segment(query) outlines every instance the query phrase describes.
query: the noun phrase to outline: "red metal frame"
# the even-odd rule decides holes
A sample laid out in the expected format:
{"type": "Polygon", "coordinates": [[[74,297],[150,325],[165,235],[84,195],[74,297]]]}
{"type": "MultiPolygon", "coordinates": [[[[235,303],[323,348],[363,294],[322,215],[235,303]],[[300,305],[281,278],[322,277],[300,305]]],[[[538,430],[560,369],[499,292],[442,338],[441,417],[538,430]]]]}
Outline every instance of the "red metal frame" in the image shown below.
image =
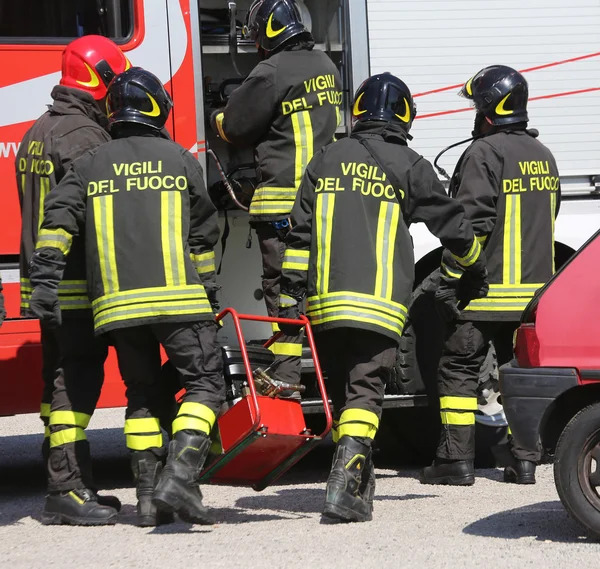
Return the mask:
{"type": "MultiPolygon", "coordinates": [[[[311,326],[307,317],[303,315],[297,320],[283,318],[243,314],[238,314],[234,308],[227,308],[217,315],[216,319],[218,323],[229,314],[233,320],[248,381],[252,404],[251,411],[254,419],[252,427],[253,432],[260,426],[260,410],[252,371],[241,326],[240,320],[263,322],[301,325],[305,327],[306,334],[314,364],[319,390],[324,406],[326,421],[326,427],[319,437],[324,438],[332,428],[332,416],[324,381],[311,326]]],[[[275,342],[282,333],[278,332],[263,345],[267,348],[275,342]]]]}
{"type": "MultiPolygon", "coordinates": [[[[332,425],[332,415],[310,323],[304,315],[297,320],[241,314],[228,307],[216,317],[217,323],[229,314],[233,319],[247,378],[250,393],[235,404],[218,419],[224,451],[213,463],[208,465],[201,475],[201,481],[216,484],[222,484],[250,486],[259,491],[271,484],[304,456],[330,432],[332,425]],[[325,413],[326,427],[318,437],[307,430],[301,405],[296,401],[266,397],[257,394],[250,362],[241,326],[241,320],[300,325],[305,328],[325,413]]],[[[280,337],[279,332],[264,344],[267,348],[280,337]]]]}

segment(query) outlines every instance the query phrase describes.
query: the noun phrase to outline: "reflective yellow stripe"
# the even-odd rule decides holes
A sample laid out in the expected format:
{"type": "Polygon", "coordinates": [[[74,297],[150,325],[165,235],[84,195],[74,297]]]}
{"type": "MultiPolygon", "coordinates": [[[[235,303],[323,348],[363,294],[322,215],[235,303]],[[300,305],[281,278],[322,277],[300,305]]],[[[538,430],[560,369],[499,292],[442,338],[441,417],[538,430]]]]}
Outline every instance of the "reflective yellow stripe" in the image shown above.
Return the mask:
{"type": "Polygon", "coordinates": [[[456,425],[460,426],[475,425],[475,417],[474,413],[470,412],[462,412],[441,411],[441,420],[443,425],[456,425]]]}
{"type": "Polygon", "coordinates": [[[179,416],[173,421],[172,428],[173,435],[174,434],[182,430],[188,430],[199,431],[208,434],[210,433],[212,427],[207,420],[197,417],[179,416]]]}
{"type": "Polygon", "coordinates": [[[395,243],[399,218],[400,207],[398,203],[390,202],[381,202],[379,212],[376,239],[376,261],[377,265],[375,291],[374,294],[381,298],[390,299],[392,298],[394,270],[393,264],[395,248],[395,243]]]}
{"type": "Polygon", "coordinates": [[[146,435],[126,434],[126,445],[130,450],[139,451],[146,450],[150,448],[161,448],[163,445],[163,438],[162,433],[158,434],[146,435]]]}
{"type": "Polygon", "coordinates": [[[282,294],[280,294],[279,301],[280,306],[284,307],[288,307],[297,305],[297,301],[293,298],[288,295],[282,294]]]}
{"type": "Polygon", "coordinates": [[[52,411],[49,420],[49,425],[73,425],[85,429],[89,424],[91,417],[92,416],[84,413],[70,411],[52,411]]]}
{"type": "Polygon", "coordinates": [[[441,265],[441,270],[448,276],[455,279],[459,279],[462,277],[462,273],[456,271],[448,267],[447,263],[442,262],[441,265]]]}
{"type": "Polygon", "coordinates": [[[482,235],[484,236],[475,236],[475,237],[482,246],[484,245],[486,241],[488,236],[486,235],[482,235]]]}
{"type": "Polygon", "coordinates": [[[302,356],[302,343],[280,342],[276,342],[270,346],[269,349],[273,354],[283,356],[295,356],[299,357],[302,356]]]}
{"type": "Polygon", "coordinates": [[[50,416],[51,410],[51,404],[49,403],[41,403],[40,408],[40,417],[44,418],[48,418],[50,416]]]}
{"type": "Polygon", "coordinates": [[[469,305],[464,309],[468,311],[478,310],[495,311],[523,311],[532,298],[493,298],[487,297],[482,299],[477,299],[470,301],[469,305]]]}
{"type": "Polygon", "coordinates": [[[554,274],[556,269],[555,268],[555,230],[556,208],[556,193],[551,191],[550,196],[551,229],[552,235],[551,234],[552,243],[552,274],[554,274]]]}
{"type": "Polygon", "coordinates": [[[106,310],[99,315],[95,315],[94,322],[95,330],[98,331],[104,326],[125,320],[140,319],[169,316],[178,316],[212,314],[212,310],[208,301],[192,301],[178,302],[165,300],[159,303],[132,305],[106,310]]]}
{"type": "Polygon", "coordinates": [[[68,255],[72,242],[72,235],[62,229],[40,229],[36,245],[36,250],[45,247],[52,247],[60,250],[64,255],[68,255]]]}
{"type": "Polygon", "coordinates": [[[119,284],[114,243],[114,227],[113,204],[113,196],[93,197],[93,210],[100,269],[103,284],[104,294],[109,294],[119,290],[119,284]]]}
{"type": "Polygon", "coordinates": [[[39,200],[38,223],[38,233],[39,233],[44,217],[44,207],[45,199],[47,195],[50,191],[50,181],[49,177],[39,177],[40,191],[39,200]]]}
{"type": "Polygon", "coordinates": [[[449,409],[469,411],[474,411],[478,409],[477,398],[475,397],[446,396],[445,396],[441,396],[440,399],[440,405],[441,409],[449,409]]]}
{"type": "Polygon", "coordinates": [[[214,251],[210,251],[200,254],[195,254],[191,253],[190,257],[198,274],[203,274],[215,271],[215,255],[214,251]]]}
{"type": "Polygon", "coordinates": [[[297,189],[294,187],[274,187],[264,186],[256,189],[250,207],[249,215],[256,215],[279,214],[286,215],[290,213],[297,194],[297,189]]]}
{"type": "Polygon", "coordinates": [[[468,267],[472,265],[476,262],[479,257],[481,253],[481,246],[477,238],[474,237],[471,247],[469,251],[464,257],[460,257],[452,254],[452,256],[460,265],[464,267],[468,267]]]}
{"type": "Polygon", "coordinates": [[[303,271],[307,271],[309,267],[309,263],[310,251],[306,250],[298,250],[287,248],[285,252],[282,265],[282,269],[303,271]]]}
{"type": "Polygon", "coordinates": [[[184,285],[176,287],[170,287],[167,289],[161,286],[128,290],[105,295],[94,300],[92,304],[95,310],[100,310],[128,304],[135,302],[151,302],[165,299],[167,300],[206,299],[206,294],[202,285],[197,284],[191,285],[184,285]]]}
{"type": "Polygon", "coordinates": [[[291,115],[295,146],[295,189],[299,187],[305,170],[313,155],[313,132],[311,119],[309,111],[300,111],[291,115]]]}
{"type": "Polygon", "coordinates": [[[318,308],[335,305],[339,301],[353,305],[363,305],[386,313],[396,318],[398,311],[403,315],[407,315],[407,307],[395,301],[375,297],[374,295],[349,291],[339,291],[316,296],[312,296],[307,299],[309,307],[309,309],[318,308]]]}
{"type": "Polygon", "coordinates": [[[214,412],[210,408],[203,404],[195,402],[183,402],[178,413],[178,416],[187,415],[205,420],[212,428],[216,420],[216,416],[214,412]]]}
{"type": "Polygon", "coordinates": [[[521,195],[509,194],[506,197],[506,209],[504,223],[503,250],[503,284],[520,284],[521,278],[521,195]]]}
{"type": "Polygon", "coordinates": [[[226,136],[224,132],[223,126],[224,114],[222,111],[221,113],[217,114],[215,118],[215,121],[218,133],[221,138],[227,142],[230,143],[230,141],[226,136]]]}
{"type": "Polygon", "coordinates": [[[78,442],[86,439],[85,431],[79,427],[75,427],[66,429],[56,432],[50,434],[50,448],[66,444],[78,442]]]}
{"type": "Polygon", "coordinates": [[[133,418],[125,420],[124,431],[125,434],[157,433],[160,432],[160,423],[158,418],[152,417],[148,417],[144,418],[133,418]]]}
{"type": "Polygon", "coordinates": [[[182,218],[181,205],[181,196],[179,192],[174,192],[170,191],[161,193],[161,238],[166,282],[167,286],[181,286],[185,281],[185,271],[183,253],[182,218]]]}
{"type": "Polygon", "coordinates": [[[49,438],[51,433],[50,434],[50,430],[49,426],[45,426],[44,431],[44,438],[49,438]]]}
{"type": "Polygon", "coordinates": [[[339,422],[334,420],[332,423],[332,427],[331,431],[332,437],[333,442],[336,443],[339,441],[339,434],[338,430],[339,426],[339,422]]]}
{"type": "Polygon", "coordinates": [[[363,437],[374,439],[379,426],[379,419],[377,415],[371,411],[360,409],[346,409],[341,416],[338,425],[338,435],[340,439],[344,436],[363,437]]]}
{"type": "Polygon", "coordinates": [[[315,219],[317,247],[317,258],[316,263],[317,269],[316,284],[317,294],[326,294],[329,288],[331,245],[333,218],[335,203],[335,194],[318,194],[316,202],[315,219]]]}
{"type": "Polygon", "coordinates": [[[70,491],[68,494],[74,501],[80,505],[83,505],[85,502],[85,500],[78,496],[74,491],[70,491]]]}

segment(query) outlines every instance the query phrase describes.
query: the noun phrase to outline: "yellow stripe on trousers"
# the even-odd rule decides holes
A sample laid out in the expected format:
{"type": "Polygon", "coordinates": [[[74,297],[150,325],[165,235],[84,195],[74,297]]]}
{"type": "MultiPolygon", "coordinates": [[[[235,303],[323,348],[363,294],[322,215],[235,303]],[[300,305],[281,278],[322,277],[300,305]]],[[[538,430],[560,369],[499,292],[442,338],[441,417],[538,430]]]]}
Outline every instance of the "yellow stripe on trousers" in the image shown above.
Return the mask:
{"type": "Polygon", "coordinates": [[[185,271],[183,247],[182,222],[182,213],[181,194],[178,192],[161,192],[161,236],[166,282],[167,286],[178,286],[185,283],[185,271]]]}
{"type": "Polygon", "coordinates": [[[521,282],[522,275],[521,254],[522,237],[521,232],[521,195],[510,194],[506,196],[506,208],[504,224],[503,259],[503,284],[517,284],[521,282]]]}
{"type": "Polygon", "coordinates": [[[38,224],[38,233],[40,229],[44,218],[44,207],[45,199],[47,195],[50,191],[50,179],[47,177],[40,177],[39,181],[40,187],[39,203],[38,224]]]}
{"type": "Polygon", "coordinates": [[[331,255],[331,245],[333,218],[335,202],[335,194],[318,194],[316,202],[315,223],[316,227],[317,247],[317,278],[316,282],[317,294],[326,294],[329,289],[329,279],[331,255]]]}
{"type": "Polygon", "coordinates": [[[291,115],[295,146],[295,189],[299,187],[305,170],[313,155],[313,131],[311,119],[309,111],[301,111],[291,115]]]}
{"type": "Polygon", "coordinates": [[[376,238],[376,259],[377,263],[376,280],[374,295],[381,298],[390,299],[392,298],[394,272],[393,267],[393,263],[395,248],[395,243],[399,219],[400,207],[398,203],[390,202],[382,202],[380,206],[376,238]]]}
{"type": "Polygon", "coordinates": [[[114,227],[113,196],[109,196],[93,197],[93,204],[94,220],[100,267],[104,291],[105,295],[119,290],[119,284],[114,243],[114,227]]]}

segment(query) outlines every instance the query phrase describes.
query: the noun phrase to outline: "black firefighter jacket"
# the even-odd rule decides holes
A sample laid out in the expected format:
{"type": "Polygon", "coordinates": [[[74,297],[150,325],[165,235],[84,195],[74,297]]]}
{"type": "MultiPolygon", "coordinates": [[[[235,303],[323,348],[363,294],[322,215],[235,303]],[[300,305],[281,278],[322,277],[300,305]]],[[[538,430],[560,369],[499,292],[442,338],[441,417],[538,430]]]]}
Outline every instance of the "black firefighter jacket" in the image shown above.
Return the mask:
{"type": "MultiPolygon", "coordinates": [[[[205,189],[200,165],[189,152],[173,142],[152,136],[132,136],[110,142],[88,153],[75,162],[57,189],[47,197],[43,221],[36,249],[54,247],[54,253],[67,255],[73,239],[84,226],[88,283],[96,333],[103,333],[117,328],[169,321],[180,322],[213,319],[213,313],[206,293],[214,294],[216,288],[214,247],[219,235],[216,211],[205,189]]],[[[37,279],[32,272],[32,284],[38,285],[37,279]]]]}
{"type": "Polygon", "coordinates": [[[299,49],[283,51],[258,64],[240,87],[233,92],[223,113],[217,114],[215,128],[222,139],[237,145],[255,145],[258,185],[252,200],[249,213],[251,222],[280,220],[289,216],[305,169],[313,154],[332,141],[339,121],[343,93],[340,76],[332,60],[322,51],[299,49]]]}
{"type": "MultiPolygon", "coordinates": [[[[23,316],[27,315],[32,288],[29,279],[29,261],[34,251],[43,217],[44,199],[64,177],[72,162],[86,152],[110,140],[110,136],[105,129],[107,119],[90,95],[79,90],[56,85],[51,94],[54,102],[26,133],[20,146],[15,164],[22,216],[21,242],[20,246],[21,310],[23,316]]],[[[78,316],[89,315],[90,305],[87,295],[84,246],[83,241],[74,238],[71,251],[59,289],[59,302],[64,315],[78,316]]]]}
{"type": "Polygon", "coordinates": [[[463,205],[477,237],[482,244],[486,255],[490,286],[487,298],[472,300],[463,312],[462,319],[481,320],[519,320],[522,312],[537,290],[554,274],[554,226],[560,203],[560,180],[556,162],[550,150],[537,140],[537,130],[503,130],[476,140],[467,149],[459,160],[451,184],[451,192],[463,205]]]}
{"type": "Polygon", "coordinates": [[[422,221],[465,266],[473,264],[479,257],[481,250],[461,204],[447,196],[430,163],[407,146],[403,129],[376,122],[355,125],[351,137],[330,145],[317,154],[308,167],[292,212],[292,228],[286,241],[287,245],[283,265],[281,306],[285,305],[289,297],[298,298],[307,295],[307,315],[316,331],[337,327],[358,327],[378,332],[399,341],[405,322],[414,279],[414,256],[409,224],[422,221]],[[368,138],[385,171],[394,172],[399,184],[400,203],[390,182],[361,143],[360,138],[368,138]]]}

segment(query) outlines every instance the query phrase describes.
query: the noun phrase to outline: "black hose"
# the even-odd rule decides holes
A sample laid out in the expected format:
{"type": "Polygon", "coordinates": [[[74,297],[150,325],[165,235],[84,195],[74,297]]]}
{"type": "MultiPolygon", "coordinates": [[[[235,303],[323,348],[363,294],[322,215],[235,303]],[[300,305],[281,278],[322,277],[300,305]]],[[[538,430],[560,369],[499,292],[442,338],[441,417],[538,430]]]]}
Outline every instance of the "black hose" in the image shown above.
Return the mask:
{"type": "Polygon", "coordinates": [[[237,198],[234,190],[228,178],[225,173],[220,161],[217,156],[212,149],[207,149],[207,154],[211,156],[215,162],[218,171],[221,178],[230,197],[236,206],[240,209],[245,211],[249,211],[249,208],[240,203],[237,198]]]}
{"type": "Polygon", "coordinates": [[[437,169],[438,173],[449,181],[452,179],[448,174],[446,170],[437,164],[440,157],[449,150],[455,147],[472,141],[479,137],[473,136],[469,138],[452,144],[448,146],[438,153],[434,160],[433,165],[437,169]]]}

